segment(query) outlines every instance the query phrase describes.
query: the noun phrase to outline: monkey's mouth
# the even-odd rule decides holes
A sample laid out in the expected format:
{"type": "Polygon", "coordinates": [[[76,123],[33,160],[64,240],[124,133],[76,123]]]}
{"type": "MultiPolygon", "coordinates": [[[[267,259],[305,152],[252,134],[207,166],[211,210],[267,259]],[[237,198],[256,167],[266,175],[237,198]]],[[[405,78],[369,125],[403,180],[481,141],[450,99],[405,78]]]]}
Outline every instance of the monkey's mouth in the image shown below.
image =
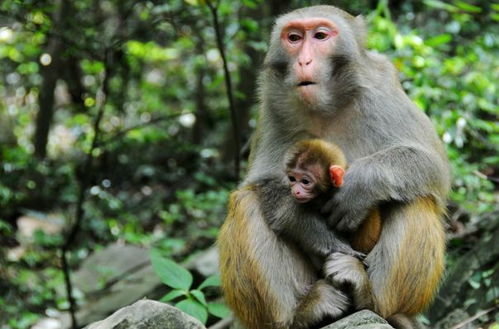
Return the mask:
{"type": "Polygon", "coordinates": [[[296,86],[300,87],[304,86],[315,85],[316,83],[312,81],[303,81],[297,84],[299,85],[296,86]]]}

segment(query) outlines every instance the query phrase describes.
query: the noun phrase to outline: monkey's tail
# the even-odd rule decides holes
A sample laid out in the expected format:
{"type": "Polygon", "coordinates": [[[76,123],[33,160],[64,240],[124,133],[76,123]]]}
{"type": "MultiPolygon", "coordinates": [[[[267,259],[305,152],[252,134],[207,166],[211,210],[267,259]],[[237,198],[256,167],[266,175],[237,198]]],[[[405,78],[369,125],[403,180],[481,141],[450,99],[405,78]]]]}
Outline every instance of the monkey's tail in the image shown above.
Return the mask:
{"type": "Polygon", "coordinates": [[[414,318],[409,316],[402,313],[398,313],[391,316],[387,318],[388,323],[397,329],[424,329],[424,327],[414,318]]]}

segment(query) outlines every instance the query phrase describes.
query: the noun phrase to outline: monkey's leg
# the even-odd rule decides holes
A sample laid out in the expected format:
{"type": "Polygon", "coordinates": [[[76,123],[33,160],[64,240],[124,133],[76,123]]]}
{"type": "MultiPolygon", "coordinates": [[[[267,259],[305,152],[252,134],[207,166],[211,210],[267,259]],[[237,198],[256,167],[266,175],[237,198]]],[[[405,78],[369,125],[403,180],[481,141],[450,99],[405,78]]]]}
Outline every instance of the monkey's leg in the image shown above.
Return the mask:
{"type": "Polygon", "coordinates": [[[444,269],[445,235],[441,217],[443,212],[430,197],[417,199],[407,204],[396,205],[382,213],[383,221],[380,239],[372,251],[367,257],[368,273],[376,303],[376,311],[386,318],[398,313],[412,316],[424,310],[432,300],[436,291],[444,269]]]}
{"type": "Polygon", "coordinates": [[[227,219],[221,229],[218,239],[218,245],[220,253],[220,266],[222,285],[227,303],[245,326],[249,329],[273,329],[288,326],[292,321],[299,296],[303,296],[309,288],[317,279],[312,267],[297,250],[293,249],[276,236],[266,223],[261,213],[256,193],[249,187],[233,192],[230,199],[227,219]]]}
{"type": "Polygon", "coordinates": [[[302,298],[296,310],[295,317],[291,328],[294,329],[308,328],[310,325],[319,323],[323,319],[328,318],[335,319],[341,317],[350,306],[350,302],[346,294],[332,286],[330,283],[325,280],[318,280],[312,287],[305,297],[302,298]]]}
{"type": "Polygon", "coordinates": [[[368,254],[374,247],[378,241],[381,233],[382,225],[380,214],[378,207],[375,207],[370,213],[368,217],[350,239],[351,244],[354,249],[362,252],[368,254]]]}
{"type": "Polygon", "coordinates": [[[250,186],[232,193],[230,201],[228,216],[219,234],[218,245],[220,252],[220,265],[222,285],[227,303],[231,307],[235,314],[248,329],[270,329],[289,328],[295,319],[305,326],[323,316],[338,317],[346,310],[348,304],[343,295],[334,288],[321,281],[317,282],[316,270],[297,248],[276,236],[263,218],[257,196],[250,186]]]}
{"type": "Polygon", "coordinates": [[[401,329],[424,329],[424,328],[414,317],[406,316],[405,314],[399,313],[394,315],[387,318],[387,320],[394,328],[401,329]]]}

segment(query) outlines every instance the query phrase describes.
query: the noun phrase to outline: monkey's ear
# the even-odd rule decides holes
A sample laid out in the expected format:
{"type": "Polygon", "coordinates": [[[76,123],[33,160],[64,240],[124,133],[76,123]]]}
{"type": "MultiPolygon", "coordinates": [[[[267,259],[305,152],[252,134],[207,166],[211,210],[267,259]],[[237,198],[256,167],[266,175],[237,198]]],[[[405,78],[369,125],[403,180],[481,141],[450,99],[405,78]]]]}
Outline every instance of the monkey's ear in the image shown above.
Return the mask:
{"type": "Polygon", "coordinates": [[[341,187],[343,184],[343,177],[345,172],[343,168],[337,165],[332,165],[329,167],[329,171],[332,184],[335,187],[341,187]]]}

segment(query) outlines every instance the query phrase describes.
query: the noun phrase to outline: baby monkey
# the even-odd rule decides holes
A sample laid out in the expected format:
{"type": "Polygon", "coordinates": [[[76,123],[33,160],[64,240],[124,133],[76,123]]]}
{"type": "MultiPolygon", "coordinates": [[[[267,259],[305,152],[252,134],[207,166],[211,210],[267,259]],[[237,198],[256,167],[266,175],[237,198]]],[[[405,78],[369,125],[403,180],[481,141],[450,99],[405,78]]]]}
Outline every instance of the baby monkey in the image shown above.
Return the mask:
{"type": "Polygon", "coordinates": [[[327,201],[330,196],[324,195],[328,192],[332,192],[333,188],[340,188],[343,184],[343,177],[345,172],[346,162],[343,152],[337,146],[318,139],[310,139],[296,143],[288,152],[285,157],[286,165],[286,172],[291,190],[293,196],[298,203],[306,203],[310,201],[315,200],[320,202],[319,206],[324,203],[319,201],[327,201]],[[316,198],[322,196],[322,198],[316,198]]]}
{"type": "Polygon", "coordinates": [[[334,145],[318,139],[308,139],[297,143],[286,152],[285,161],[287,178],[283,181],[282,177],[269,177],[259,180],[255,185],[262,207],[263,216],[267,221],[273,231],[295,242],[309,254],[323,259],[334,252],[339,252],[363,259],[366,255],[353,249],[346,239],[328,228],[324,216],[320,211],[321,207],[331,196],[335,188],[339,188],[343,183],[346,161],[342,151],[334,145]]]}

